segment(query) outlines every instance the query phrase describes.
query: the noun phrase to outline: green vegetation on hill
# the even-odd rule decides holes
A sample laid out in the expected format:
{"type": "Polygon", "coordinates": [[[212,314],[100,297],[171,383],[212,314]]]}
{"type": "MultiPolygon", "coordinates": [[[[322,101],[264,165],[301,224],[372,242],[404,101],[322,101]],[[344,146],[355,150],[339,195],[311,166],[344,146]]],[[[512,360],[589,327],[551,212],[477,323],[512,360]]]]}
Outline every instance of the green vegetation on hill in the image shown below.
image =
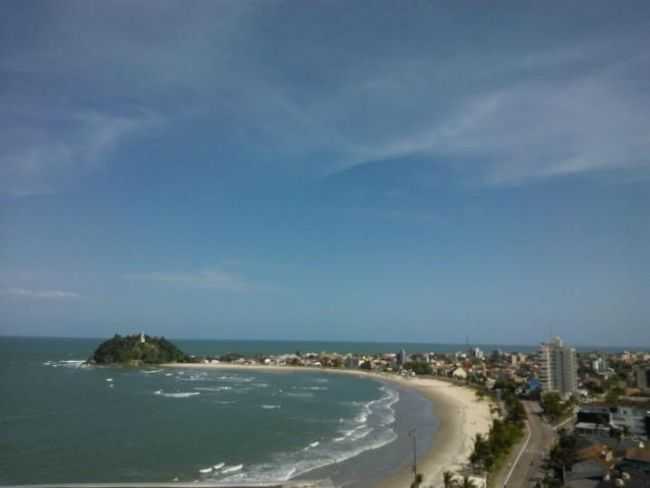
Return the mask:
{"type": "Polygon", "coordinates": [[[403,367],[408,370],[413,371],[417,375],[430,375],[433,373],[432,366],[428,362],[420,361],[414,361],[405,363],[403,367]]]}
{"type": "Polygon", "coordinates": [[[156,337],[144,336],[144,342],[142,342],[140,334],[136,335],[123,336],[117,335],[99,345],[92,356],[91,361],[100,364],[157,364],[171,362],[184,362],[188,360],[188,356],[184,353],[174,344],[162,337],[156,337]]]}

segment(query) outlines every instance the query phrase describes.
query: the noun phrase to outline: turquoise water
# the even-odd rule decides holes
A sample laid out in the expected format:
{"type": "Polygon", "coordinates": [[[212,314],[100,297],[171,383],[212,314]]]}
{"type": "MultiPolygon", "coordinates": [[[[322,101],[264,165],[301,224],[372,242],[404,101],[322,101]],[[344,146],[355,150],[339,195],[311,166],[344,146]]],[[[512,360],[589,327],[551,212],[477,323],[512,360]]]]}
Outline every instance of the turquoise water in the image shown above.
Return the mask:
{"type": "MultiPolygon", "coordinates": [[[[400,393],[394,388],[368,379],[320,373],[214,371],[179,369],[142,369],[85,367],[80,364],[98,344],[97,340],[38,339],[1,338],[0,347],[0,484],[21,483],[96,481],[153,481],[210,479],[247,480],[289,479],[349,459],[370,449],[388,445],[396,440],[395,406],[400,393]],[[221,468],[203,474],[199,470],[223,464],[221,468]]],[[[180,343],[189,352],[202,352],[180,343]]]]}

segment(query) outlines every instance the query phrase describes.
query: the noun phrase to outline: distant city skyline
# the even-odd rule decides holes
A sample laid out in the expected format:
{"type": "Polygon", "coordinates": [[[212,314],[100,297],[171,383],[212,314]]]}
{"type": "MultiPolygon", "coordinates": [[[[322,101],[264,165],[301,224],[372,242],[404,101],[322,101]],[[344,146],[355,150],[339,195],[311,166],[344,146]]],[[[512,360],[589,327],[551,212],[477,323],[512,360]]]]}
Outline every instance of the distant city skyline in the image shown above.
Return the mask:
{"type": "Polygon", "coordinates": [[[7,1],[0,24],[0,335],[104,337],[130,331],[186,338],[422,342],[491,344],[536,345],[557,334],[574,346],[650,346],[650,95],[647,89],[650,78],[650,6],[645,2],[575,2],[568,6],[506,1],[483,11],[470,3],[320,3],[232,1],[155,3],[7,1]]]}

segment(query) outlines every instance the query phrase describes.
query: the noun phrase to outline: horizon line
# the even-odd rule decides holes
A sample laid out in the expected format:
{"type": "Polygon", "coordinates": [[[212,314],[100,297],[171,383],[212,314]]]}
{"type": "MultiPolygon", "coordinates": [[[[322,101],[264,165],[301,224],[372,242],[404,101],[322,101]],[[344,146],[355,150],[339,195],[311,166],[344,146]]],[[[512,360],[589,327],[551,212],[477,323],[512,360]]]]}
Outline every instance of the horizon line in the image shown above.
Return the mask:
{"type": "MultiPolygon", "coordinates": [[[[307,339],[265,339],[253,338],[249,339],[235,338],[204,338],[157,335],[145,334],[154,337],[163,337],[170,339],[184,341],[258,342],[316,343],[322,342],[331,343],[377,344],[393,344],[430,345],[474,347],[496,346],[513,348],[518,347],[534,348],[539,346],[542,342],[537,342],[533,344],[489,343],[471,343],[467,344],[459,342],[441,342],[378,340],[307,339]]],[[[61,339],[94,340],[105,340],[109,336],[66,336],[24,335],[4,334],[0,333],[0,338],[33,339],[61,339]]],[[[570,343],[569,346],[585,349],[591,348],[600,349],[618,349],[634,351],[645,350],[650,350],[650,346],[599,345],[591,344],[578,344],[570,343]]]]}

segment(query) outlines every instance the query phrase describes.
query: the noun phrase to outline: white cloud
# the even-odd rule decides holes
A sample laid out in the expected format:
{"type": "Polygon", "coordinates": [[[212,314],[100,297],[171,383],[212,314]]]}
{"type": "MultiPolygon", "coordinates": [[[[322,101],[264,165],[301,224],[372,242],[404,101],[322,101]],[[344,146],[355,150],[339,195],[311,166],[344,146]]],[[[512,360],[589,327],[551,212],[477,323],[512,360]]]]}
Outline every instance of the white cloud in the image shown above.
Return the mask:
{"type": "MultiPolygon", "coordinates": [[[[646,167],[648,117],[642,110],[650,104],[644,87],[624,83],[637,78],[645,86],[647,57],[643,52],[645,33],[609,32],[601,36],[595,25],[588,36],[569,30],[556,38],[538,35],[544,28],[525,30],[522,25],[545,25],[546,18],[531,14],[518,19],[519,30],[494,32],[489,24],[478,36],[493,40],[482,50],[449,27],[447,9],[407,13],[410,31],[372,30],[385,11],[345,6],[346,22],[357,23],[359,28],[340,30],[336,5],[323,10],[315,24],[310,7],[243,2],[219,2],[188,10],[182,4],[166,3],[134,9],[126,26],[120,6],[70,5],[41,19],[41,35],[11,47],[0,60],[0,71],[48,88],[53,95],[41,108],[38,96],[17,82],[12,85],[39,115],[25,122],[22,108],[1,114],[0,142],[0,193],[26,194],[55,191],[62,182],[97,167],[129,139],[152,126],[151,116],[90,112],[82,108],[85,100],[125,101],[140,107],[153,107],[172,121],[194,116],[213,130],[213,140],[234,152],[257,153],[261,165],[272,155],[273,164],[318,176],[376,160],[424,154],[442,162],[451,154],[475,160],[467,175],[493,183],[515,183],[532,179],[605,170],[632,170],[646,167]],[[51,107],[52,99],[68,99],[73,107],[62,115],[51,107]],[[289,42],[285,32],[290,32],[302,42],[289,42]],[[71,30],[76,36],[60,36],[71,30]]],[[[21,38],[20,19],[7,24],[21,38]]],[[[0,102],[17,100],[15,92],[0,102]]]]}
{"type": "Polygon", "coordinates": [[[81,295],[75,292],[56,290],[37,290],[13,287],[0,290],[0,296],[21,297],[33,299],[50,299],[54,300],[73,299],[80,298],[81,295]]]}
{"type": "Polygon", "coordinates": [[[59,108],[55,109],[45,106],[39,108],[23,109],[22,117],[16,117],[20,107],[7,103],[0,113],[7,120],[15,121],[0,136],[0,193],[17,196],[55,192],[67,184],[97,169],[129,138],[142,134],[161,124],[162,120],[158,115],[142,111],[128,114],[119,114],[77,109],[69,111],[59,108]],[[38,115],[39,110],[43,111],[44,115],[38,115]]]}
{"type": "Polygon", "coordinates": [[[439,162],[465,160],[470,163],[458,170],[489,184],[515,184],[536,179],[614,170],[632,172],[650,170],[650,113],[646,109],[650,104],[650,96],[626,82],[623,70],[602,70],[589,76],[541,81],[514,81],[500,88],[481,92],[472,96],[458,98],[446,116],[420,122],[418,127],[408,132],[397,130],[383,138],[378,144],[363,143],[355,145],[353,140],[339,170],[368,162],[419,155],[431,158],[439,162]]]}
{"type": "Polygon", "coordinates": [[[189,272],[153,272],[147,273],[129,274],[125,276],[127,279],[156,282],[185,287],[204,288],[224,291],[237,292],[242,292],[251,291],[255,286],[250,282],[238,274],[225,271],[218,269],[189,272]]]}

